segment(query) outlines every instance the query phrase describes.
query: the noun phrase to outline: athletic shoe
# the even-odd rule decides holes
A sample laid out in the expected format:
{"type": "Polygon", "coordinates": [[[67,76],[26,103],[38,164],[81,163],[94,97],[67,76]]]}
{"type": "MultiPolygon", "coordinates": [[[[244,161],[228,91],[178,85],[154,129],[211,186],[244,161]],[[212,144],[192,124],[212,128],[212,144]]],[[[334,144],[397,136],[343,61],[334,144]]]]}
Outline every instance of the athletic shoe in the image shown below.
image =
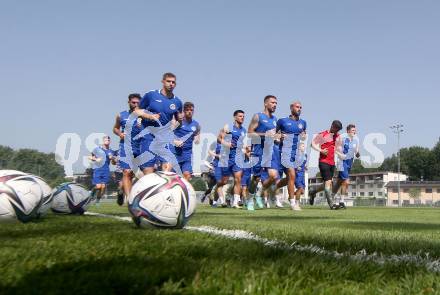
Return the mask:
{"type": "Polygon", "coordinates": [[[213,202],[211,205],[212,208],[217,208],[218,206],[217,202],[213,202]]]}
{"type": "Polygon", "coordinates": [[[120,207],[121,206],[124,204],[124,193],[121,191],[119,191],[117,195],[117,203],[120,207]]]}
{"type": "Polygon", "coordinates": [[[254,208],[254,203],[252,199],[249,199],[247,203],[247,209],[248,211],[252,211],[256,210],[254,208]]]}
{"type": "Polygon", "coordinates": [[[330,210],[336,210],[340,209],[339,205],[335,204],[333,204],[330,206],[330,210]]]}
{"type": "Polygon", "coordinates": [[[264,208],[263,200],[262,200],[261,196],[259,197],[255,197],[256,201],[257,207],[260,209],[264,208]]]}
{"type": "Polygon", "coordinates": [[[278,208],[283,208],[284,207],[280,201],[278,200],[276,200],[276,204],[275,207],[278,208]]]}
{"type": "Polygon", "coordinates": [[[242,209],[242,207],[237,204],[234,204],[232,207],[232,208],[237,209],[242,209]]]}
{"type": "Polygon", "coordinates": [[[316,192],[314,190],[310,190],[309,193],[309,203],[310,205],[314,205],[314,200],[316,196],[316,192]]]}
{"type": "Polygon", "coordinates": [[[297,204],[295,204],[292,208],[293,211],[301,211],[302,210],[300,206],[297,204]]]}
{"type": "Polygon", "coordinates": [[[339,204],[339,208],[342,209],[346,209],[345,203],[344,202],[340,202],[339,204]]]}

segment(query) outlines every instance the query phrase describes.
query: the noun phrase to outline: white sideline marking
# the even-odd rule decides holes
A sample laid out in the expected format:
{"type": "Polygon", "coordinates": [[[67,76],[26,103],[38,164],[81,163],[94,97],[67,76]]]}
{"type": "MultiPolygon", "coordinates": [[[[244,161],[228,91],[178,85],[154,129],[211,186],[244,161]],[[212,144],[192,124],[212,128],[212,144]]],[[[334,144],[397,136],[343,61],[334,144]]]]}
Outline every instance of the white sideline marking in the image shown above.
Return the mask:
{"type": "MultiPolygon", "coordinates": [[[[236,240],[249,240],[257,242],[269,247],[277,248],[285,250],[292,250],[298,252],[310,253],[325,256],[329,256],[338,259],[347,258],[356,262],[372,262],[381,265],[388,263],[391,264],[399,264],[406,263],[426,268],[430,272],[440,273],[440,259],[431,258],[429,253],[410,254],[392,255],[387,256],[376,252],[370,254],[364,249],[354,254],[347,252],[330,251],[315,245],[301,245],[296,242],[290,244],[283,241],[265,239],[251,232],[240,230],[234,230],[220,229],[209,226],[201,226],[199,227],[187,226],[183,229],[194,231],[225,237],[236,240]]],[[[133,220],[129,217],[123,217],[92,212],[85,212],[86,215],[111,218],[123,221],[130,222],[133,220]]]]}

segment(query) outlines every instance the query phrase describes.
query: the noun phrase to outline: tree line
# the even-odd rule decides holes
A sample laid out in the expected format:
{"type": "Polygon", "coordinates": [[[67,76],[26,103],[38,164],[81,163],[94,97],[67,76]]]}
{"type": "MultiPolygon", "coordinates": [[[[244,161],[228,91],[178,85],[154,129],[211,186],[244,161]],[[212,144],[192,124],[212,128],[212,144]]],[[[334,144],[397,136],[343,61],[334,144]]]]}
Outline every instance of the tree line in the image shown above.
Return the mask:
{"type": "MultiPolygon", "coordinates": [[[[429,181],[440,180],[440,138],[436,145],[431,149],[419,146],[414,146],[400,149],[401,167],[401,173],[408,175],[410,181],[417,181],[424,180],[429,181]]],[[[355,161],[351,172],[354,173],[385,171],[398,172],[398,158],[396,154],[391,155],[393,156],[386,158],[381,166],[377,168],[364,168],[359,161],[355,161]]]]}
{"type": "Polygon", "coordinates": [[[32,149],[23,149],[15,150],[6,146],[0,145],[0,170],[7,169],[16,170],[37,175],[45,179],[48,184],[53,187],[65,181],[65,174],[63,166],[62,166],[56,162],[54,153],[45,153],[32,149]]]}

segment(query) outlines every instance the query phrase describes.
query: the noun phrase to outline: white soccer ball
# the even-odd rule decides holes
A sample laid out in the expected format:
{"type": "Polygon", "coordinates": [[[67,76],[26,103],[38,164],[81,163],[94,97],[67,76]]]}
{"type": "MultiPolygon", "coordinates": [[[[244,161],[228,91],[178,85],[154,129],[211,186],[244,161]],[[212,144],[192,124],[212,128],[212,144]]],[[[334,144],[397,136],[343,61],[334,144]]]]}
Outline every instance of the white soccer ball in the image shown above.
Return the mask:
{"type": "Polygon", "coordinates": [[[54,213],[65,214],[83,214],[91,203],[92,202],[92,198],[89,192],[86,188],[79,184],[72,182],[68,182],[60,185],[54,190],[52,200],[51,209],[54,213]]]}
{"type": "Polygon", "coordinates": [[[31,176],[22,172],[14,170],[0,170],[0,221],[16,221],[27,222],[37,217],[38,213],[37,212],[40,207],[42,200],[42,191],[40,186],[36,180],[31,176]]]}
{"type": "Polygon", "coordinates": [[[53,191],[51,187],[40,177],[34,175],[30,176],[39,184],[42,192],[42,198],[41,205],[37,212],[38,217],[45,215],[48,211],[50,209],[53,197],[53,191]]]}
{"type": "Polygon", "coordinates": [[[169,172],[156,172],[144,176],[136,182],[131,191],[128,200],[128,208],[136,225],[140,226],[170,228],[183,228],[195,211],[196,205],[196,197],[195,192],[191,184],[175,173],[169,172]]]}

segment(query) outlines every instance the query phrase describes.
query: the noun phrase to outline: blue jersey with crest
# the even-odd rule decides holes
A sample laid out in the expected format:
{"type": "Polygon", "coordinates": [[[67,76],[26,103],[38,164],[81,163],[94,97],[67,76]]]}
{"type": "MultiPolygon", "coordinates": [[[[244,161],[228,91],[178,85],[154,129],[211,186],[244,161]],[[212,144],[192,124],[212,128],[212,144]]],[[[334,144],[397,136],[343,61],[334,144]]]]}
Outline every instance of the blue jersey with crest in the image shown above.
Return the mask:
{"type": "Polygon", "coordinates": [[[159,125],[164,126],[170,122],[176,113],[182,112],[182,103],[180,99],[176,96],[169,98],[163,95],[160,90],[153,90],[146,93],[142,98],[140,102],[140,108],[154,114],[160,114],[159,120],[160,124],[156,121],[152,120],[143,120],[145,127],[150,126],[159,127],[159,125]]]}
{"type": "Polygon", "coordinates": [[[189,159],[191,158],[192,150],[194,139],[200,127],[199,123],[193,119],[189,122],[184,119],[179,127],[174,130],[174,134],[177,140],[184,140],[183,146],[179,147],[174,147],[174,150],[177,156],[189,157],[189,159]]]}
{"type": "MultiPolygon", "coordinates": [[[[270,130],[274,130],[276,129],[276,125],[277,119],[273,114],[272,117],[269,116],[264,113],[257,113],[258,117],[258,124],[255,130],[255,132],[260,133],[265,133],[270,130]]],[[[261,156],[263,154],[263,150],[265,141],[265,137],[264,135],[260,135],[261,140],[261,144],[253,144],[252,147],[252,151],[253,155],[257,156],[261,156]]]]}
{"type": "MultiPolygon", "coordinates": [[[[140,145],[140,139],[134,139],[142,130],[142,125],[138,123],[138,119],[135,119],[131,128],[131,135],[130,133],[131,140],[131,144],[133,151],[137,151],[139,149],[140,145]]],[[[121,131],[121,132],[125,132],[127,122],[131,112],[127,111],[121,111],[119,115],[119,120],[121,131]]],[[[120,139],[120,145],[121,147],[124,143],[124,139],[120,139]]]]}
{"type": "Polygon", "coordinates": [[[280,145],[280,149],[283,153],[283,145],[290,150],[285,152],[291,152],[290,159],[294,159],[297,151],[298,145],[299,140],[300,142],[300,134],[306,131],[307,125],[306,121],[301,119],[297,120],[292,119],[289,115],[289,117],[282,118],[277,121],[277,132],[281,131],[282,134],[286,134],[288,136],[282,140],[280,145]]]}
{"type": "Polygon", "coordinates": [[[246,134],[246,130],[243,126],[237,127],[235,123],[232,124],[232,129],[228,135],[226,136],[230,138],[231,146],[229,153],[229,159],[235,159],[237,148],[241,148],[243,145],[243,141],[246,134]]]}

